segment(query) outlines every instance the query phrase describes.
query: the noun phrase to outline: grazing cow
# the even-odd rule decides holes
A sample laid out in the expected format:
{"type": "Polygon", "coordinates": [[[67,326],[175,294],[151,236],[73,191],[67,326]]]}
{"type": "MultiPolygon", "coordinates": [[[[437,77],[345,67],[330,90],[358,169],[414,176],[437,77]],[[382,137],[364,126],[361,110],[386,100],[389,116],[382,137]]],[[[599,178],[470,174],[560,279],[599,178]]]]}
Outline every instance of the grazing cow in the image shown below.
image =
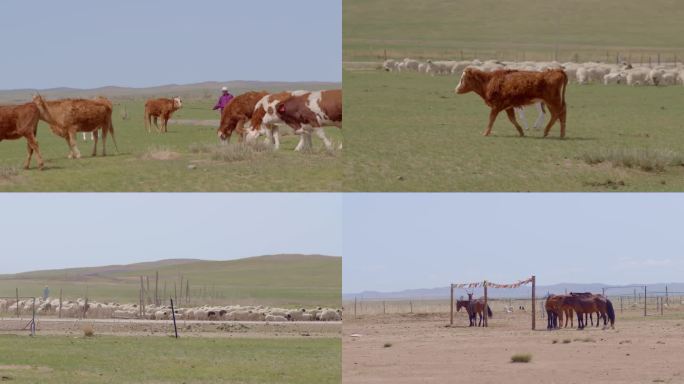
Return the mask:
{"type": "Polygon", "coordinates": [[[541,72],[532,71],[502,70],[487,72],[472,68],[467,68],[463,73],[456,89],[456,94],[464,94],[472,91],[478,94],[485,102],[491,108],[488,125],[483,134],[489,136],[496,118],[500,112],[506,111],[509,119],[517,130],[520,136],[524,136],[523,130],[516,120],[514,109],[540,101],[544,102],[551,113],[551,117],[544,131],[544,137],[547,136],[553,124],[560,119],[560,138],[565,136],[566,109],[565,92],[568,80],[567,75],[560,69],[552,69],[541,72]]]}
{"type": "MultiPolygon", "coordinates": [[[[96,131],[101,128],[102,132],[102,155],[106,157],[106,142],[107,134],[111,133],[115,146],[118,150],[114,136],[114,130],[112,122],[112,105],[110,101],[104,98],[98,98],[94,100],[80,99],[66,99],[46,101],[39,95],[34,95],[33,101],[40,113],[40,119],[48,123],[53,133],[65,139],[70,149],[68,158],[80,158],[81,154],[76,145],[76,132],[87,132],[96,131]]],[[[96,152],[98,140],[98,136],[96,133],[92,156],[96,156],[96,152]]]]}
{"type": "Polygon", "coordinates": [[[217,132],[219,139],[223,142],[229,143],[234,130],[239,134],[240,141],[244,140],[245,133],[244,128],[244,124],[249,122],[253,115],[256,104],[265,96],[269,94],[264,91],[258,92],[248,92],[234,98],[222,111],[220,126],[217,132]]]}
{"type": "Polygon", "coordinates": [[[29,168],[32,155],[35,150],[39,169],[43,168],[44,163],[41,155],[36,137],[38,122],[41,114],[35,104],[31,103],[26,104],[15,106],[0,106],[0,141],[5,140],[14,140],[23,137],[27,139],[27,150],[28,154],[24,166],[25,170],[29,168]]]}
{"type": "Polygon", "coordinates": [[[308,94],[298,96],[294,96],[284,101],[279,102],[276,106],[276,112],[279,118],[295,130],[295,134],[306,134],[308,138],[312,129],[322,139],[325,144],[326,148],[330,148],[332,144],[325,135],[322,126],[336,126],[341,128],[342,124],[342,89],[330,90],[312,92],[308,94]]]}
{"type": "Polygon", "coordinates": [[[182,102],[180,97],[175,97],[172,99],[166,98],[152,99],[146,100],[144,115],[146,129],[151,132],[152,119],[154,119],[154,124],[157,129],[158,133],[167,132],[167,127],[168,121],[173,113],[182,107],[182,102]],[[157,123],[160,116],[162,121],[162,126],[161,129],[157,123]]]}
{"type": "MultiPolygon", "coordinates": [[[[247,142],[252,142],[257,139],[260,134],[264,132],[268,134],[276,149],[278,149],[280,144],[279,135],[279,129],[277,125],[284,123],[277,114],[275,109],[278,104],[294,96],[309,94],[309,91],[288,91],[267,95],[257,102],[251,120],[251,130],[246,137],[247,142]]],[[[296,149],[300,150],[304,140],[304,135],[302,135],[296,149]]]]}

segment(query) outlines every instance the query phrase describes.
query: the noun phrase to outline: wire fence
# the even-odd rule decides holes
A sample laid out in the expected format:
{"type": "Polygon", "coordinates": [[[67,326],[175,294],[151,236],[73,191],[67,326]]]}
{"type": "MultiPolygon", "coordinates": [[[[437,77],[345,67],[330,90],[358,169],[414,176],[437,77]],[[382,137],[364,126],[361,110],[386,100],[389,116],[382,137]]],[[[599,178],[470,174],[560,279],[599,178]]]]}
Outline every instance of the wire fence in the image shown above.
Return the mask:
{"type": "Polygon", "coordinates": [[[11,297],[0,297],[0,332],[15,331],[28,331],[32,337],[35,335],[36,327],[36,297],[24,297],[18,295],[11,297]]]}
{"type": "MultiPolygon", "coordinates": [[[[396,299],[392,300],[372,299],[356,299],[343,301],[345,312],[349,315],[355,317],[364,316],[402,314],[448,314],[451,308],[449,299],[396,299]]],[[[651,292],[645,297],[642,292],[631,295],[607,295],[612,302],[617,314],[627,314],[639,316],[661,316],[673,311],[684,310],[684,292],[651,292]]],[[[490,297],[487,302],[493,312],[504,312],[509,313],[522,312],[529,313],[532,307],[530,298],[496,298],[490,297]]],[[[541,298],[536,301],[537,317],[543,320],[546,316],[544,306],[545,298],[541,298]]]]}

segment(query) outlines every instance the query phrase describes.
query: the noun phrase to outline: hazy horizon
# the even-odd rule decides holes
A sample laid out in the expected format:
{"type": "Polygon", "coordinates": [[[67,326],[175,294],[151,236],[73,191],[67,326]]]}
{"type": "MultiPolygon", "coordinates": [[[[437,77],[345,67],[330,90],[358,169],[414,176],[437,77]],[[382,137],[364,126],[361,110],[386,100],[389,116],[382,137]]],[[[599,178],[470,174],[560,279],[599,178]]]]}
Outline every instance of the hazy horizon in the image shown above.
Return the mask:
{"type": "Polygon", "coordinates": [[[5,72],[11,74],[0,79],[0,89],[96,88],[110,85],[144,87],[162,84],[193,83],[227,78],[269,81],[342,81],[342,28],[341,1],[296,0],[292,3],[269,0],[258,2],[228,2],[217,0],[194,2],[152,0],[143,2],[124,0],[112,3],[77,0],[66,3],[40,0],[32,2],[9,0],[0,3],[0,12],[6,17],[0,28],[0,34],[12,37],[5,40],[5,51],[10,53],[3,62],[5,72]],[[301,54],[301,44],[314,49],[315,54],[301,54]]]}
{"type": "Polygon", "coordinates": [[[462,193],[450,194],[433,193],[429,194],[353,194],[344,196],[344,235],[343,292],[379,291],[384,292],[443,287],[453,283],[476,282],[486,280],[506,285],[536,274],[538,286],[567,281],[581,284],[594,283],[625,285],[637,282],[658,282],[679,281],[684,273],[684,258],[680,255],[684,246],[684,237],[680,233],[680,219],[684,214],[684,195],[650,193],[646,199],[642,194],[588,194],[554,193],[512,194],[462,193]]]}
{"type": "Polygon", "coordinates": [[[13,219],[0,222],[0,231],[7,240],[4,245],[0,274],[11,274],[29,271],[136,263],[172,259],[233,260],[247,257],[277,254],[305,254],[342,255],[341,198],[339,194],[313,193],[309,194],[287,193],[233,193],[227,194],[187,193],[56,193],[52,194],[1,194],[0,199],[4,215],[13,219]]]}

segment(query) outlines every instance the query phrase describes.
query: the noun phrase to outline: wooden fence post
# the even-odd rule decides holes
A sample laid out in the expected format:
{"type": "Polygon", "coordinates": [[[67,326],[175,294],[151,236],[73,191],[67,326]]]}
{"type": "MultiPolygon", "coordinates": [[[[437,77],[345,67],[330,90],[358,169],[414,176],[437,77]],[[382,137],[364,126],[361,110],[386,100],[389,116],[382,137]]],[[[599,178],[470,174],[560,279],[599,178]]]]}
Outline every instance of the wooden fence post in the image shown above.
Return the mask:
{"type": "Polygon", "coordinates": [[[62,293],[63,295],[62,288],[60,288],[59,306],[59,312],[58,317],[61,318],[62,306],[63,298],[62,293]]]}
{"type": "Polygon", "coordinates": [[[158,280],[159,276],[158,271],[155,271],[155,305],[158,306],[160,305],[158,293],[158,280]]]}
{"type": "Polygon", "coordinates": [[[357,316],[357,297],[355,297],[354,300],[354,317],[356,320],[357,316]]]}
{"type": "Polygon", "coordinates": [[[19,294],[18,287],[16,287],[16,307],[17,317],[20,317],[19,300],[19,294]]]}
{"type": "Polygon", "coordinates": [[[536,277],[534,274],[532,277],[532,330],[536,330],[536,313],[535,309],[536,301],[536,277]]]}
{"type": "Polygon", "coordinates": [[[487,317],[488,311],[487,312],[488,304],[488,297],[487,293],[488,291],[487,286],[487,282],[486,279],[483,283],[484,291],[484,309],[483,316],[484,320],[483,325],[484,327],[488,327],[488,315],[487,317]]]}
{"type": "Polygon", "coordinates": [[[171,306],[172,312],[173,323],[174,327],[175,337],[177,340],[178,336],[176,321],[175,312],[173,301],[173,299],[170,299],[171,306]]]}
{"type": "Polygon", "coordinates": [[[450,286],[450,325],[453,326],[454,305],[454,286],[452,283],[450,286]]]}
{"type": "Polygon", "coordinates": [[[644,317],[648,316],[647,315],[647,286],[644,286],[644,317]]]}

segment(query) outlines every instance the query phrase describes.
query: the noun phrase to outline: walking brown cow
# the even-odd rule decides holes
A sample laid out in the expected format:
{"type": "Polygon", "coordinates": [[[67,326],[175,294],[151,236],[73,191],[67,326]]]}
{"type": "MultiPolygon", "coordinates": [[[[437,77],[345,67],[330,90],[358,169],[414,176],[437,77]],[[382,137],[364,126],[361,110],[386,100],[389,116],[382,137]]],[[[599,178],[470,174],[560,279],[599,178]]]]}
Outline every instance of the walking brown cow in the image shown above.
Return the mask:
{"type": "Polygon", "coordinates": [[[221,118],[220,126],[217,133],[220,141],[229,143],[234,130],[240,135],[240,141],[244,140],[245,133],[244,124],[251,119],[256,105],[264,96],[268,95],[268,92],[262,91],[258,92],[248,92],[233,98],[227,106],[223,110],[221,118]]]}
{"type": "MultiPolygon", "coordinates": [[[[112,104],[108,99],[100,97],[94,100],[80,99],[66,99],[46,101],[39,95],[34,95],[33,101],[40,113],[40,119],[48,123],[52,132],[65,139],[70,149],[68,158],[80,158],[81,154],[76,145],[76,132],[97,132],[98,128],[102,128],[102,155],[106,157],[106,142],[107,134],[111,132],[113,141],[116,146],[112,121],[112,104]]],[[[92,156],[96,156],[98,137],[96,134],[92,156]]]]}
{"type": "Polygon", "coordinates": [[[529,105],[539,101],[544,102],[550,111],[551,117],[544,131],[544,137],[548,136],[551,126],[560,119],[560,138],[565,136],[566,111],[565,92],[568,80],[567,75],[560,69],[551,69],[540,72],[512,70],[499,70],[491,72],[487,72],[472,68],[467,68],[463,73],[456,89],[457,94],[467,93],[472,91],[478,94],[490,108],[489,123],[483,134],[487,136],[491,134],[492,127],[497,116],[501,111],[506,111],[509,119],[516,128],[520,136],[524,136],[523,130],[516,120],[514,108],[529,105]]]}
{"type": "Polygon", "coordinates": [[[168,121],[174,112],[182,107],[182,102],[180,97],[175,97],[172,99],[166,98],[150,99],[146,101],[144,115],[146,129],[151,132],[152,119],[154,119],[154,124],[158,132],[167,132],[167,127],[168,121]],[[162,121],[162,127],[160,128],[157,122],[160,117],[162,121]]]}
{"type": "Polygon", "coordinates": [[[39,169],[42,169],[44,164],[36,138],[38,121],[40,114],[37,107],[32,103],[26,103],[26,104],[14,106],[0,106],[0,141],[5,140],[13,140],[25,137],[27,141],[27,150],[28,154],[24,166],[25,170],[29,168],[32,155],[35,150],[39,169]]]}

